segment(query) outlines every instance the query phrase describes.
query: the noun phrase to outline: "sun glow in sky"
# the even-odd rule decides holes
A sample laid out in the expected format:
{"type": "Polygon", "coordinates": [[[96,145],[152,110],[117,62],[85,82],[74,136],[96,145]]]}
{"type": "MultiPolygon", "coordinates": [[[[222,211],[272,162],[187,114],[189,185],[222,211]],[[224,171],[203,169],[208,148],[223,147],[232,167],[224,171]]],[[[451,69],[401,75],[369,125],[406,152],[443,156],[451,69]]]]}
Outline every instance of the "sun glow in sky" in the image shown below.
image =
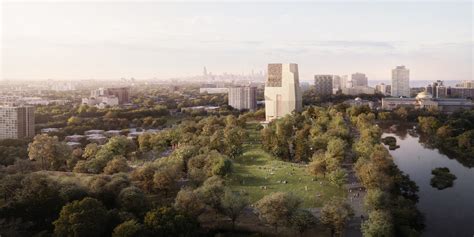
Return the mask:
{"type": "Polygon", "coordinates": [[[267,2],[255,3],[224,3],[102,2],[68,3],[54,2],[32,3],[4,3],[2,11],[2,41],[1,45],[2,67],[1,77],[13,79],[81,79],[85,78],[110,79],[123,77],[148,78],[165,78],[200,74],[204,65],[214,73],[248,73],[252,70],[258,71],[265,70],[267,62],[298,62],[302,80],[310,80],[314,74],[350,74],[356,72],[365,72],[370,80],[390,78],[390,70],[398,65],[406,65],[411,71],[411,80],[473,80],[473,2],[413,2],[407,1],[396,3],[356,2],[326,3],[322,2],[278,3],[267,2]]]}

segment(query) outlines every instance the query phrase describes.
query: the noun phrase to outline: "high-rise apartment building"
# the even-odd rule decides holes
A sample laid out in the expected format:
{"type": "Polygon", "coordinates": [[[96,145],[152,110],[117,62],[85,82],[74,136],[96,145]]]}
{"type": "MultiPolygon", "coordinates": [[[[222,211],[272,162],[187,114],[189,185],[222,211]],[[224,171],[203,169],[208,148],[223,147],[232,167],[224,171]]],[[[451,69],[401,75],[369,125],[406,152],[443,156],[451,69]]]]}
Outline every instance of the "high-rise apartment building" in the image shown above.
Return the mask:
{"type": "Polygon", "coordinates": [[[358,87],[362,86],[364,87],[368,86],[368,80],[367,76],[363,73],[355,73],[351,75],[352,87],[358,87]]]}
{"type": "Polygon", "coordinates": [[[298,64],[268,64],[268,71],[264,94],[265,96],[265,104],[266,120],[270,121],[274,119],[280,118],[294,111],[301,111],[302,107],[302,96],[299,84],[298,64]]]}
{"type": "Polygon", "coordinates": [[[257,107],[256,94],[256,87],[233,87],[228,89],[228,104],[234,108],[239,110],[246,109],[253,111],[255,111],[256,107],[257,107]]]}
{"type": "MultiPolygon", "coordinates": [[[[315,84],[315,94],[318,96],[328,96],[332,94],[333,88],[333,80],[335,76],[331,75],[316,75],[314,76],[315,84]]],[[[338,79],[340,79],[339,76],[338,79]]]]}
{"type": "Polygon", "coordinates": [[[391,96],[394,97],[399,97],[403,96],[406,97],[410,97],[409,75],[409,69],[408,69],[404,66],[398,66],[394,69],[392,69],[392,75],[391,96]]]}
{"type": "Polygon", "coordinates": [[[23,106],[19,107],[7,106],[0,106],[0,139],[18,139],[32,137],[35,135],[35,129],[34,127],[35,123],[35,119],[34,114],[35,108],[31,106],[23,106]]]}

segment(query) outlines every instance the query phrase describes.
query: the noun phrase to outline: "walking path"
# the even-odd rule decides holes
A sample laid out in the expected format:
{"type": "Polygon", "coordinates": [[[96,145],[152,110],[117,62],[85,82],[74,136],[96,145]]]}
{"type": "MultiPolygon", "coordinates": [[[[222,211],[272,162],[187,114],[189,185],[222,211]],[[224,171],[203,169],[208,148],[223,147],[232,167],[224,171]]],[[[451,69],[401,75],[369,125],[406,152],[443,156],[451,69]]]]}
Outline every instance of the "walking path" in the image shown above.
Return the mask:
{"type": "MultiPolygon", "coordinates": [[[[365,189],[356,176],[354,168],[354,161],[355,155],[352,149],[349,149],[349,153],[346,157],[342,165],[348,175],[347,183],[345,186],[348,192],[348,202],[354,211],[354,216],[347,226],[344,235],[354,237],[362,236],[361,227],[362,220],[361,217],[367,218],[367,215],[363,206],[365,195],[366,194],[365,189]]],[[[353,136],[355,141],[359,138],[359,134],[357,130],[346,120],[346,125],[350,128],[350,132],[353,136]]]]}

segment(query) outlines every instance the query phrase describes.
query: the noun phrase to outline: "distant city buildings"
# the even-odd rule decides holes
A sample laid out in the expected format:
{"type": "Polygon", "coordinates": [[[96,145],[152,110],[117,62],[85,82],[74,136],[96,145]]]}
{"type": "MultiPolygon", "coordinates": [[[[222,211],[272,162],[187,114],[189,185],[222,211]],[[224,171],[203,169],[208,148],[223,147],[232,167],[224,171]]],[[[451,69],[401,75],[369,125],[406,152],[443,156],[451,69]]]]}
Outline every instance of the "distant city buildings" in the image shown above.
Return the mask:
{"type": "Polygon", "coordinates": [[[333,91],[337,91],[347,87],[349,85],[347,85],[349,81],[348,80],[348,76],[346,75],[338,76],[340,75],[334,75],[333,78],[333,91]]]}
{"type": "Polygon", "coordinates": [[[234,108],[239,110],[246,109],[253,111],[255,111],[256,107],[257,107],[256,92],[256,87],[232,87],[228,89],[228,104],[234,108]]]}
{"type": "Polygon", "coordinates": [[[333,92],[333,81],[335,76],[333,75],[316,75],[314,76],[315,88],[315,94],[318,96],[330,96],[333,92]]]}
{"type": "Polygon", "coordinates": [[[376,85],[375,90],[376,92],[381,94],[384,95],[390,95],[391,93],[391,85],[387,85],[383,83],[379,83],[381,84],[376,85]]]}
{"type": "Polygon", "coordinates": [[[460,84],[455,87],[466,88],[474,88],[474,80],[466,80],[464,81],[460,84]]]}
{"type": "Polygon", "coordinates": [[[112,97],[114,96],[118,98],[119,105],[120,104],[124,104],[129,103],[130,92],[130,88],[128,87],[120,87],[116,88],[101,88],[94,90],[91,91],[91,95],[90,96],[95,98],[100,97],[112,97]]]}
{"type": "Polygon", "coordinates": [[[268,64],[268,74],[265,86],[264,96],[265,94],[265,103],[266,121],[270,121],[274,119],[280,118],[294,111],[300,111],[302,108],[302,95],[299,84],[298,64],[268,64]]]}
{"type": "Polygon", "coordinates": [[[82,98],[82,104],[86,104],[90,106],[95,106],[100,108],[104,108],[108,106],[115,106],[124,104],[129,103],[130,97],[130,87],[119,87],[117,88],[101,88],[92,90],[89,98],[82,98]]]}
{"type": "Polygon", "coordinates": [[[368,85],[368,80],[367,76],[363,73],[360,73],[358,72],[351,75],[351,79],[352,87],[367,87],[368,85]]]}
{"type": "Polygon", "coordinates": [[[0,105],[18,106],[33,105],[51,105],[49,104],[63,105],[71,101],[68,100],[60,99],[47,99],[40,97],[36,97],[16,96],[0,96],[0,105]]]}
{"type": "Polygon", "coordinates": [[[446,88],[443,84],[443,81],[438,80],[438,81],[432,83],[426,86],[425,89],[426,92],[432,95],[433,98],[446,98],[447,96],[447,86],[446,88]]]}
{"type": "Polygon", "coordinates": [[[394,69],[392,69],[392,75],[391,96],[393,97],[410,97],[409,75],[409,70],[404,66],[398,66],[394,69]]]}
{"type": "Polygon", "coordinates": [[[9,106],[0,106],[0,139],[14,139],[29,138],[35,136],[35,115],[34,117],[35,108],[31,106],[23,106],[19,107],[9,106]]]}
{"type": "Polygon", "coordinates": [[[356,96],[354,95],[367,94],[375,94],[375,89],[371,87],[365,86],[358,86],[356,87],[350,87],[344,88],[341,90],[342,94],[351,95],[356,96]]]}
{"type": "Polygon", "coordinates": [[[229,88],[225,87],[221,87],[215,88],[217,87],[207,87],[205,88],[200,88],[200,93],[203,94],[205,93],[210,94],[225,94],[229,92],[229,88]]]}
{"type": "Polygon", "coordinates": [[[51,85],[51,90],[56,91],[72,91],[76,90],[76,89],[75,85],[71,82],[56,82],[51,85]]]}

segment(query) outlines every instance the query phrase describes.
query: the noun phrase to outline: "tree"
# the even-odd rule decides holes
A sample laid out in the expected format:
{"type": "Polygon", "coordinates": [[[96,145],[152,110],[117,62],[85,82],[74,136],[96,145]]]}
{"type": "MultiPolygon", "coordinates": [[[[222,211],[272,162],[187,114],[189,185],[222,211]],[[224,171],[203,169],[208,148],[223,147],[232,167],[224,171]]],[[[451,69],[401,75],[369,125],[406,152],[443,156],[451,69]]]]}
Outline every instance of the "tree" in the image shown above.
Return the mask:
{"type": "Polygon", "coordinates": [[[70,126],[80,125],[82,121],[83,120],[79,117],[74,116],[70,117],[67,121],[67,125],[70,126]]]}
{"type": "Polygon", "coordinates": [[[257,209],[258,213],[260,219],[274,226],[276,231],[278,230],[278,225],[281,224],[289,223],[292,216],[301,204],[301,200],[294,196],[290,194],[281,192],[276,192],[265,196],[260,200],[255,205],[257,209]]]}
{"type": "Polygon", "coordinates": [[[135,182],[137,186],[149,193],[153,192],[154,190],[155,185],[154,181],[154,177],[156,169],[149,164],[145,164],[145,165],[134,170],[131,175],[131,179],[135,182]]]}
{"type": "Polygon", "coordinates": [[[209,178],[197,189],[196,188],[196,193],[200,199],[201,200],[207,205],[217,210],[220,208],[221,200],[224,194],[225,190],[224,181],[221,177],[217,176],[213,176],[209,178]]]}
{"type": "Polygon", "coordinates": [[[244,197],[242,193],[238,192],[234,192],[230,190],[226,190],[223,197],[221,201],[221,209],[223,213],[231,219],[232,223],[232,229],[236,228],[235,227],[235,222],[236,220],[244,209],[246,207],[249,205],[249,200],[245,197],[244,197]]]}
{"type": "Polygon", "coordinates": [[[128,187],[121,190],[117,198],[118,203],[121,209],[138,215],[139,217],[147,207],[147,200],[142,190],[136,187],[132,186],[128,187]]]}
{"type": "Polygon", "coordinates": [[[112,234],[112,237],[139,237],[144,235],[144,233],[143,226],[135,220],[128,220],[115,227],[112,234]]]}
{"type": "Polygon", "coordinates": [[[430,116],[431,117],[420,117],[422,116],[418,117],[419,125],[421,129],[424,133],[430,134],[434,134],[436,131],[441,125],[439,121],[434,117],[430,116]]]}
{"type": "Polygon", "coordinates": [[[216,175],[220,176],[224,176],[231,171],[232,165],[231,161],[227,159],[227,158],[216,151],[211,151],[209,152],[195,156],[187,162],[188,175],[193,181],[201,182],[205,180],[209,177],[216,175]]]}
{"type": "Polygon", "coordinates": [[[367,192],[366,196],[364,199],[364,205],[366,209],[370,211],[374,210],[378,210],[386,208],[389,204],[389,199],[388,194],[379,189],[369,189],[367,192]]]}
{"type": "Polygon", "coordinates": [[[71,149],[65,143],[59,142],[58,137],[51,137],[45,134],[41,134],[35,136],[32,143],[30,143],[28,148],[30,160],[37,160],[41,162],[42,169],[50,169],[57,170],[63,166],[65,162],[71,155],[71,149]]]}
{"type": "Polygon", "coordinates": [[[80,201],[74,201],[64,206],[61,211],[58,219],[52,223],[55,225],[54,234],[58,236],[101,236],[105,234],[105,228],[107,221],[107,211],[100,201],[87,197],[80,201]]]}
{"type": "Polygon", "coordinates": [[[321,211],[321,215],[320,219],[321,223],[325,224],[331,231],[331,236],[341,236],[345,226],[347,222],[351,219],[354,214],[352,209],[348,204],[341,201],[342,200],[337,200],[333,199],[324,205],[321,211]]]}
{"type": "Polygon", "coordinates": [[[316,225],[317,221],[316,217],[309,211],[304,209],[300,209],[294,213],[291,217],[290,219],[290,223],[299,233],[301,237],[305,231],[310,228],[316,225]]]}
{"type": "Polygon", "coordinates": [[[199,227],[199,223],[193,218],[183,214],[179,212],[172,208],[166,207],[161,207],[163,208],[154,209],[146,213],[144,220],[145,227],[150,231],[153,236],[163,237],[172,236],[192,236],[196,231],[199,227]]]}
{"type": "Polygon", "coordinates": [[[225,131],[224,132],[225,154],[229,156],[229,157],[233,159],[237,157],[242,154],[243,150],[243,142],[246,135],[244,130],[242,128],[234,126],[235,127],[226,127],[225,131]]]}
{"type": "Polygon", "coordinates": [[[185,213],[191,216],[196,217],[200,215],[203,211],[205,206],[204,205],[204,204],[200,199],[198,195],[191,189],[187,188],[182,188],[178,193],[175,199],[174,206],[175,209],[183,213],[185,213]]]}
{"type": "Polygon", "coordinates": [[[104,169],[104,173],[107,174],[112,174],[122,172],[128,172],[130,169],[130,167],[129,167],[126,159],[122,156],[117,156],[110,161],[109,161],[104,169]]]}
{"type": "Polygon", "coordinates": [[[394,236],[394,227],[392,223],[392,217],[389,211],[378,210],[374,210],[369,213],[369,219],[362,224],[362,231],[364,236],[371,237],[379,237],[381,236],[386,237],[390,237],[394,236]]]}
{"type": "Polygon", "coordinates": [[[153,178],[154,187],[155,189],[160,191],[164,191],[166,196],[170,190],[174,188],[175,182],[175,178],[174,176],[169,169],[163,169],[161,170],[157,170],[154,175],[153,178]]]}
{"type": "Polygon", "coordinates": [[[404,107],[400,107],[394,111],[395,115],[401,120],[406,121],[408,117],[408,112],[406,108],[404,107]]]}
{"type": "Polygon", "coordinates": [[[308,168],[310,173],[316,176],[320,176],[321,174],[324,178],[325,177],[327,170],[326,159],[325,161],[324,155],[321,154],[317,155],[316,152],[314,156],[313,154],[313,159],[310,163],[308,168]]]}
{"type": "Polygon", "coordinates": [[[85,160],[89,159],[94,158],[99,149],[98,145],[95,143],[90,143],[88,144],[87,144],[82,155],[85,160]]]}
{"type": "Polygon", "coordinates": [[[347,173],[342,169],[340,168],[336,170],[329,173],[328,178],[330,182],[340,187],[342,187],[347,181],[347,173]]]}
{"type": "Polygon", "coordinates": [[[117,156],[127,156],[129,152],[133,150],[133,145],[130,140],[129,140],[124,136],[115,136],[110,139],[106,144],[102,146],[96,154],[94,159],[87,160],[86,164],[88,172],[93,173],[98,173],[102,172],[105,167],[110,160],[117,156]]]}
{"type": "MultiPolygon", "coordinates": [[[[7,181],[4,187],[12,195],[9,202],[2,209],[2,217],[16,218],[20,218],[24,221],[32,223],[34,228],[41,227],[39,228],[50,227],[52,221],[56,219],[60,210],[64,203],[64,201],[60,195],[60,185],[43,174],[32,173],[24,177],[18,176],[12,177],[13,180],[7,181]]],[[[4,180],[2,178],[2,185],[4,180]]]]}

